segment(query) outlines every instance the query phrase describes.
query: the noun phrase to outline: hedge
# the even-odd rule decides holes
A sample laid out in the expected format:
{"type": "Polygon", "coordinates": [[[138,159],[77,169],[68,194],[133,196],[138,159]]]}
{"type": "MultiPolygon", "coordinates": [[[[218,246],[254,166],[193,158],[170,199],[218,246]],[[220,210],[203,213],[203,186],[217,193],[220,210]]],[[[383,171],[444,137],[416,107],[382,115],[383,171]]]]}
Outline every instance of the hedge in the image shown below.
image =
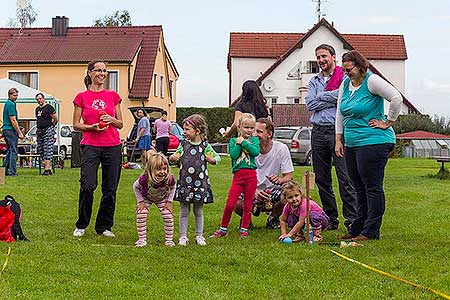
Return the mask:
{"type": "Polygon", "coordinates": [[[231,108],[227,107],[210,107],[206,108],[198,107],[177,107],[177,123],[181,126],[184,119],[189,116],[193,114],[200,114],[204,116],[207,122],[208,126],[208,141],[211,142],[226,142],[226,141],[219,132],[219,129],[223,127],[224,128],[231,126],[234,116],[234,107],[231,108]]]}

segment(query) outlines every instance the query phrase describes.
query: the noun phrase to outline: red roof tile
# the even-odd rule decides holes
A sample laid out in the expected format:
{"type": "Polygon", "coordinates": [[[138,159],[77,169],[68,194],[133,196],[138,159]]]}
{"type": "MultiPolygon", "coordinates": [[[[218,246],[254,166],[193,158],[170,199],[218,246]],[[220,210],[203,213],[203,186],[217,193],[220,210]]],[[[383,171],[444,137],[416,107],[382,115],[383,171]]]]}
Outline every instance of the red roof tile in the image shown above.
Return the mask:
{"type": "Polygon", "coordinates": [[[109,62],[131,62],[139,50],[134,77],[129,98],[148,98],[151,84],[157,51],[162,30],[162,26],[131,26],[129,27],[69,27],[68,31],[66,36],[51,36],[51,28],[31,28],[25,29],[20,33],[18,29],[0,28],[0,64],[33,63],[86,63],[90,61],[99,59],[109,62]]]}
{"type": "Polygon", "coordinates": [[[420,131],[415,131],[399,134],[395,135],[397,139],[450,139],[450,136],[445,135],[441,134],[424,131],[418,130],[420,131]]]}
{"type": "MultiPolygon", "coordinates": [[[[303,33],[242,33],[230,32],[229,57],[235,57],[275,58],[282,56],[288,49],[296,44],[305,34],[303,33]]],[[[406,60],[407,56],[405,43],[402,35],[388,35],[366,34],[342,34],[342,37],[357,50],[361,52],[367,59],[390,60],[406,60]]]]}
{"type": "Polygon", "coordinates": [[[277,58],[285,52],[303,36],[303,34],[295,33],[235,33],[230,33],[229,55],[232,57],[247,57],[270,58],[277,58]]]}

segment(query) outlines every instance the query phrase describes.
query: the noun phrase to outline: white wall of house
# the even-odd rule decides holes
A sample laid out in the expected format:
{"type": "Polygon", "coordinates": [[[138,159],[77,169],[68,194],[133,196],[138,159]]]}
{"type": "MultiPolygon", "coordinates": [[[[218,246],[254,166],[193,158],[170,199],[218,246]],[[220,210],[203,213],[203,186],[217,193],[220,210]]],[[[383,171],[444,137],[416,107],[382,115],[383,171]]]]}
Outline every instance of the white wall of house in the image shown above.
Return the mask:
{"type": "Polygon", "coordinates": [[[308,67],[309,62],[316,62],[315,48],[321,44],[326,43],[332,45],[336,51],[336,58],[340,64],[339,59],[343,53],[348,52],[343,47],[343,43],[324,26],[319,28],[303,43],[303,47],[295,50],[274,70],[262,81],[262,92],[271,104],[271,99],[276,98],[277,104],[292,104],[292,99],[296,97],[300,97],[300,103],[304,104],[305,91],[301,93],[301,91],[306,89],[309,81],[315,74],[310,73],[308,67]],[[300,62],[302,62],[303,73],[300,80],[288,79],[288,73],[300,62]],[[264,88],[267,81],[273,82],[275,87],[272,91],[268,91],[264,88]]]}
{"type": "Polygon", "coordinates": [[[245,81],[250,80],[255,80],[273,64],[277,59],[255,58],[231,58],[231,99],[232,103],[237,97],[239,97],[242,91],[242,85],[245,81]]]}
{"type": "Polygon", "coordinates": [[[403,94],[405,94],[405,61],[401,60],[369,60],[389,81],[403,94]]]}

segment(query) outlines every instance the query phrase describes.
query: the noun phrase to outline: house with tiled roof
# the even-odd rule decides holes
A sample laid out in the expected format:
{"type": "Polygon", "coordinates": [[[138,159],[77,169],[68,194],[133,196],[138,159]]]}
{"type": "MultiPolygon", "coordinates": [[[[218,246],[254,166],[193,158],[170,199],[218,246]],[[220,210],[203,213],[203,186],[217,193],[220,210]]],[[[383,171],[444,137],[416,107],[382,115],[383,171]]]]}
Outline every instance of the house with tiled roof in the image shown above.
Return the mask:
{"type": "MultiPolygon", "coordinates": [[[[162,108],[168,111],[169,119],[176,120],[176,86],[179,74],[165,44],[162,26],[93,27],[69,27],[69,20],[65,17],[57,17],[52,19],[52,28],[0,28],[0,78],[8,78],[55,96],[61,101],[61,123],[72,124],[73,99],[78,92],[85,89],[83,81],[86,71],[87,62],[94,60],[102,60],[108,63],[108,78],[106,82],[106,88],[117,91],[123,99],[122,108],[125,128],[120,131],[123,139],[135,120],[126,107],[135,106],[153,106],[162,108]]],[[[18,107],[20,119],[34,120],[34,106],[18,107]]]]}
{"type": "MultiPolygon", "coordinates": [[[[336,58],[338,66],[343,53],[355,49],[361,52],[370,61],[370,70],[386,79],[404,95],[405,91],[405,62],[407,58],[407,53],[403,35],[365,34],[342,34],[337,31],[334,26],[323,18],[306,33],[254,33],[234,32],[230,33],[230,38],[227,67],[229,74],[229,100],[230,106],[240,95],[243,82],[250,79],[257,81],[270,106],[274,104],[297,104],[304,105],[308,81],[319,72],[314,50],[319,45],[324,43],[332,45],[336,51],[336,58]]],[[[403,96],[404,100],[401,113],[418,113],[418,111],[410,101],[403,96]]]]}

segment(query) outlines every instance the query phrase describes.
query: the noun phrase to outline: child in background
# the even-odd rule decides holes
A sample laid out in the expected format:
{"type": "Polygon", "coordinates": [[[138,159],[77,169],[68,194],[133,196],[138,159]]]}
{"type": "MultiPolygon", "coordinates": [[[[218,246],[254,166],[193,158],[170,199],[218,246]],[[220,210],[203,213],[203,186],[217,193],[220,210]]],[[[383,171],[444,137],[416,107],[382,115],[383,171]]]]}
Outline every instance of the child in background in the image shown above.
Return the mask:
{"type": "MultiPolygon", "coordinates": [[[[296,236],[292,242],[296,242],[304,240],[304,236],[302,230],[305,224],[306,212],[306,199],[302,197],[302,193],[298,184],[292,181],[285,183],[282,187],[282,197],[286,203],[281,216],[281,220],[280,224],[281,228],[281,233],[279,240],[285,239],[283,238],[296,236]],[[288,227],[292,229],[288,233],[287,231],[288,227]]],[[[329,218],[318,204],[310,199],[310,222],[312,229],[314,242],[319,242],[323,240],[321,233],[321,229],[326,229],[329,225],[329,218]]]]}
{"type": "Polygon", "coordinates": [[[137,201],[136,216],[138,239],[135,243],[136,247],[142,247],[147,245],[147,228],[146,223],[149,207],[154,203],[158,208],[162,216],[164,222],[165,240],[165,245],[170,247],[175,246],[173,239],[173,231],[174,227],[172,203],[175,190],[175,177],[171,174],[168,160],[162,153],[158,153],[150,149],[147,153],[147,161],[144,172],[134,183],[133,186],[137,201]]]}
{"type": "Polygon", "coordinates": [[[254,115],[247,113],[243,113],[239,120],[238,131],[239,137],[231,139],[229,145],[229,151],[232,162],[232,166],[233,178],[224,210],[221,223],[219,230],[215,231],[211,238],[222,237],[227,237],[227,229],[232,215],[240,195],[244,192],[242,221],[240,229],[240,237],[244,238],[248,237],[248,229],[251,219],[252,204],[257,184],[256,167],[255,158],[260,154],[259,138],[252,136],[254,130],[256,121],[254,115]]]}
{"type": "Polygon", "coordinates": [[[206,140],[207,125],[204,117],[198,114],[195,114],[183,120],[182,125],[186,139],[180,143],[176,152],[170,156],[170,160],[176,162],[181,161],[179,177],[175,196],[175,200],[180,201],[180,211],[179,220],[180,232],[179,245],[183,246],[187,246],[189,242],[187,235],[188,219],[190,211],[190,204],[193,203],[193,208],[195,221],[196,243],[202,246],[207,245],[203,233],[204,222],[203,211],[204,204],[213,202],[213,194],[210,185],[210,181],[208,176],[207,163],[215,164],[220,161],[220,157],[206,140]]]}

